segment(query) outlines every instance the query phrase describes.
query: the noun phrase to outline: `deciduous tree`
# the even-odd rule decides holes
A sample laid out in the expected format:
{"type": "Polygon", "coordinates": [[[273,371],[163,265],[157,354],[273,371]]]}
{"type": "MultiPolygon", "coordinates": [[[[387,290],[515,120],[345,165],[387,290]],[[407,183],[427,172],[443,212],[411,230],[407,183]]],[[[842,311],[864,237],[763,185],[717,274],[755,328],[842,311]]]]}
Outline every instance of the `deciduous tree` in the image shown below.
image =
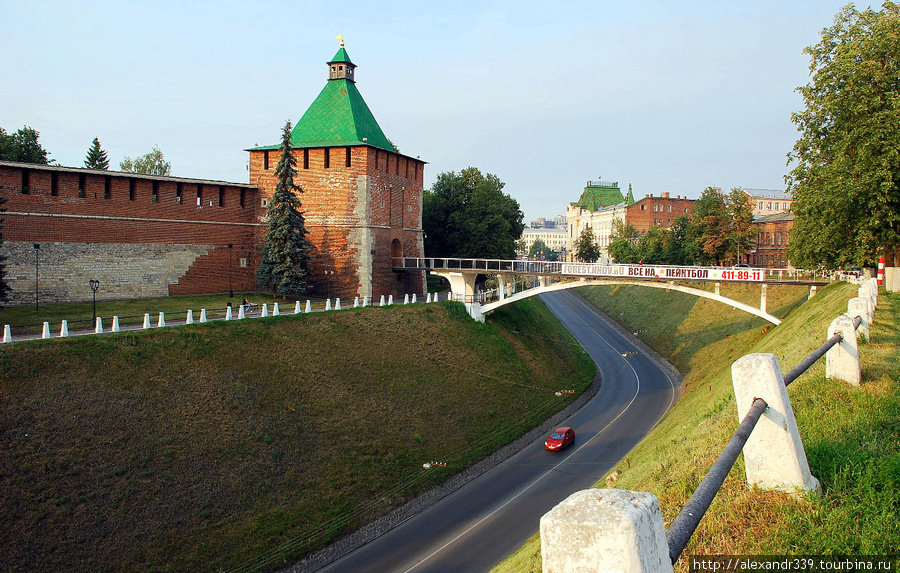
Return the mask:
{"type": "Polygon", "coordinates": [[[788,158],[792,169],[786,180],[794,198],[793,211],[795,215],[788,255],[794,264],[808,267],[823,265],[831,267],[867,264],[873,260],[879,248],[892,250],[900,244],[900,85],[900,11],[894,2],[885,2],[880,11],[859,11],[851,3],[836,14],[833,26],[823,29],[819,43],[803,50],[810,56],[810,83],[798,89],[804,99],[805,109],[791,116],[801,134],[788,158]]]}
{"type": "Polygon", "coordinates": [[[126,156],[124,160],[119,164],[122,171],[153,175],[168,176],[171,174],[171,163],[167,162],[158,146],[154,145],[151,151],[143,155],[133,159],[126,156]]]}
{"type": "Polygon", "coordinates": [[[575,252],[574,257],[578,262],[592,263],[597,261],[601,254],[600,248],[596,241],[590,226],[588,224],[582,231],[575,243],[574,248],[575,252]]]}
{"type": "Polygon", "coordinates": [[[301,201],[297,195],[303,191],[293,182],[296,174],[296,159],[293,155],[290,141],[291,133],[291,124],[289,120],[284,127],[282,143],[280,150],[281,156],[275,170],[276,187],[268,207],[268,229],[266,233],[260,264],[256,272],[258,284],[269,287],[277,294],[283,296],[299,296],[306,292],[307,282],[312,246],[307,236],[301,201]]]}
{"type": "Polygon", "coordinates": [[[425,190],[423,200],[423,226],[425,233],[425,251],[427,256],[444,257],[511,259],[515,257],[516,243],[524,229],[523,214],[517,201],[502,191],[504,185],[495,174],[483,175],[478,168],[469,167],[458,172],[447,172],[439,174],[431,189],[425,190]]]}
{"type": "Polygon", "coordinates": [[[7,134],[4,129],[0,126],[0,160],[40,164],[48,164],[52,162],[48,159],[49,154],[39,143],[39,132],[28,126],[24,126],[12,134],[7,134]]]}

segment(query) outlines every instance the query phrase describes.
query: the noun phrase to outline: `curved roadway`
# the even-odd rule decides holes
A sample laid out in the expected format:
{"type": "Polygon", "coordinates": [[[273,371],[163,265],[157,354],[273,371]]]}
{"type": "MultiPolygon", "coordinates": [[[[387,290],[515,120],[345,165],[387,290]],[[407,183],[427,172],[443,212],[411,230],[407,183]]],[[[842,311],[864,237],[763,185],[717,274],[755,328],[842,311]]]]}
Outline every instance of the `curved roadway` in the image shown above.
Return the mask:
{"type": "Polygon", "coordinates": [[[562,423],[575,428],[576,442],[561,453],[544,451],[542,438],[422,512],[381,536],[320,570],[327,573],[350,572],[443,573],[486,572],[521,547],[539,528],[539,517],[573,492],[591,487],[638,443],[668,411],[676,400],[676,382],[655,362],[599,317],[595,308],[569,290],[543,295],[542,299],[593,358],[602,374],[602,385],[596,396],[580,410],[562,423]]]}

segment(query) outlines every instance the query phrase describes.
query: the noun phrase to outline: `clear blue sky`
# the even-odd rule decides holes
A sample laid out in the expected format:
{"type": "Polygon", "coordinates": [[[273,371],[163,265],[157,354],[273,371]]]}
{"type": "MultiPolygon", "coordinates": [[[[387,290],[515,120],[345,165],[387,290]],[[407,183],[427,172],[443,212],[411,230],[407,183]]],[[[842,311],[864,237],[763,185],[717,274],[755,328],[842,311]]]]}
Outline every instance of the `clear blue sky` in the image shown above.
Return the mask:
{"type": "Polygon", "coordinates": [[[126,156],[139,156],[158,144],[177,176],[247,182],[247,146],[277,143],[285,120],[297,121],[327,81],[326,63],[338,49],[337,34],[343,34],[350,57],[357,66],[357,85],[386,135],[406,154],[426,160],[426,187],[439,173],[474,166],[499,176],[530,220],[564,213],[566,204],[577,200],[587,179],[618,181],[624,190],[631,182],[636,197],[664,192],[696,198],[706,186],[783,189],[787,155],[798,135],[789,115],[803,106],[795,88],[808,82],[808,59],[802,48],[817,42],[845,0],[667,1],[507,1],[447,2],[159,1],[148,2],[0,0],[0,126],[11,132],[27,124],[41,132],[41,143],[61,165],[81,166],[92,139],[98,136],[114,167],[126,156]]]}

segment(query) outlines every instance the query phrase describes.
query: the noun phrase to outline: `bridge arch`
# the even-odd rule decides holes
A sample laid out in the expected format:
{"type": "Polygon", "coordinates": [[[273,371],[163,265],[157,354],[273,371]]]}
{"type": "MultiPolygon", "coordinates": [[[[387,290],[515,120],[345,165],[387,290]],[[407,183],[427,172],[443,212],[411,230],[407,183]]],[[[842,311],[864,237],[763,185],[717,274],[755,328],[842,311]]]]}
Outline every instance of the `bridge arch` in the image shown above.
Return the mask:
{"type": "Polygon", "coordinates": [[[600,286],[616,284],[621,285],[628,285],[673,290],[713,300],[754,315],[764,319],[775,325],[779,325],[781,320],[759,308],[704,290],[670,283],[612,279],[590,280],[559,283],[528,289],[494,302],[482,305],[479,310],[481,315],[486,315],[500,307],[520,300],[548,292],[588,286],[600,286]]]}

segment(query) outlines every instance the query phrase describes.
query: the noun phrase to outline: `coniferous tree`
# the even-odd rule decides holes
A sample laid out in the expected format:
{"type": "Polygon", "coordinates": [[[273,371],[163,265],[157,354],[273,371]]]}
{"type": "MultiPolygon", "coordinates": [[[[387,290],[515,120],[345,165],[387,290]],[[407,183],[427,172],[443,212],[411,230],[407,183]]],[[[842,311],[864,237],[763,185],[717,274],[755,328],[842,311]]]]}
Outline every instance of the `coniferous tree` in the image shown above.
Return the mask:
{"type": "Polygon", "coordinates": [[[109,160],[106,151],[101,148],[100,143],[97,137],[95,137],[84,161],[84,167],[91,169],[108,170],[109,166],[109,160]]]}
{"type": "Polygon", "coordinates": [[[277,294],[283,296],[299,296],[306,292],[308,270],[312,245],[308,239],[298,194],[303,190],[294,184],[296,173],[296,160],[293,155],[290,141],[291,133],[291,124],[289,120],[284,127],[280,158],[275,171],[277,182],[275,190],[268,207],[268,226],[260,264],[256,272],[258,284],[270,287],[277,294]]]}
{"type": "MultiPolygon", "coordinates": [[[[6,278],[6,266],[5,262],[7,257],[2,254],[3,238],[3,234],[2,232],[4,219],[0,216],[0,308],[1,310],[8,297],[9,289],[6,278]]],[[[1,206],[8,200],[5,196],[0,195],[0,215],[7,209],[1,206]]],[[[3,186],[0,184],[0,194],[3,190],[3,186]]]]}
{"type": "Polygon", "coordinates": [[[601,254],[600,248],[597,244],[590,226],[586,226],[582,231],[574,246],[575,253],[574,256],[576,261],[588,263],[592,263],[597,261],[601,254]]]}

